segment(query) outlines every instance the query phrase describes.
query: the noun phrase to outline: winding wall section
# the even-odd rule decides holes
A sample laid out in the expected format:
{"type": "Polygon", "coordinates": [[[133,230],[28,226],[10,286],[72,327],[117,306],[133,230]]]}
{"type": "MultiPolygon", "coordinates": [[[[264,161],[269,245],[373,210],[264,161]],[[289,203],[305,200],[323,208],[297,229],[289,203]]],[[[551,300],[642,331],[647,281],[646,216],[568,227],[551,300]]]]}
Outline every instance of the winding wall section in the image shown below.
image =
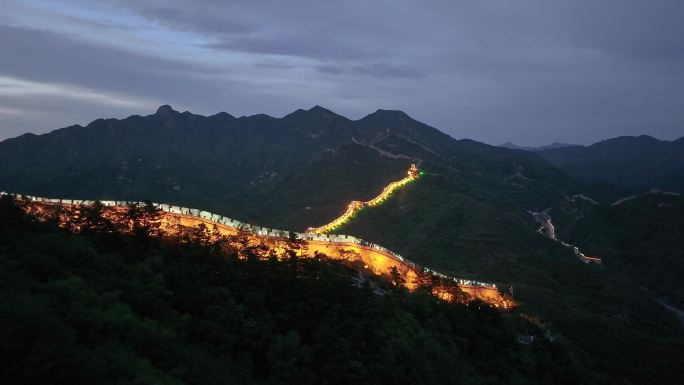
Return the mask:
{"type": "MultiPolygon", "coordinates": [[[[158,203],[151,204],[163,213],[162,225],[176,223],[189,227],[196,227],[203,224],[209,228],[215,228],[223,235],[236,235],[240,231],[246,231],[272,248],[283,248],[291,235],[300,240],[305,241],[309,253],[319,252],[333,259],[350,261],[351,257],[361,262],[376,275],[387,275],[394,266],[401,273],[409,290],[416,289],[416,278],[419,273],[427,273],[453,282],[470,296],[498,306],[507,307],[511,306],[511,301],[504,299],[495,284],[467,279],[450,277],[435,271],[422,267],[383,247],[348,235],[301,233],[256,226],[206,211],[178,206],[158,203]]],[[[92,205],[96,201],[46,198],[27,195],[13,195],[18,198],[50,205],[92,205]]],[[[144,202],[126,201],[99,201],[103,206],[124,208],[133,205],[144,205],[144,202]]],[[[0,195],[8,195],[4,191],[0,195]]]]}

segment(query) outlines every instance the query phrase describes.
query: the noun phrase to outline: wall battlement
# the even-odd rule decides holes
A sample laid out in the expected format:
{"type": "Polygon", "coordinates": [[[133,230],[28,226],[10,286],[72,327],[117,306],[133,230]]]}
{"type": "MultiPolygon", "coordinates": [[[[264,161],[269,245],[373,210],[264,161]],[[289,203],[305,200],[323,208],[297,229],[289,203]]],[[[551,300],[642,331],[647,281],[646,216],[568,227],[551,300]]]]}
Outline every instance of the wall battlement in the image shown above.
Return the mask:
{"type": "MultiPolygon", "coordinates": [[[[202,224],[210,228],[214,226],[224,235],[234,235],[241,231],[245,231],[261,239],[274,248],[281,248],[291,236],[306,242],[309,252],[318,252],[339,260],[347,260],[351,251],[358,256],[367,268],[380,275],[387,275],[388,271],[395,267],[401,272],[406,281],[405,286],[411,291],[417,286],[414,282],[420,272],[453,282],[473,298],[477,298],[489,303],[505,303],[495,284],[467,279],[451,277],[421,266],[382,246],[348,235],[304,233],[295,232],[252,225],[228,217],[202,210],[153,202],[153,206],[162,212],[167,221],[172,219],[187,227],[196,227],[202,224]]],[[[0,192],[0,195],[12,195],[17,198],[44,204],[72,206],[85,205],[93,205],[96,201],[88,200],[58,199],[0,192]]],[[[145,202],[104,200],[99,202],[106,207],[121,208],[136,205],[143,206],[145,202]]]]}
{"type": "Polygon", "coordinates": [[[381,192],[379,195],[368,201],[353,201],[349,203],[345,212],[341,215],[329,223],[319,227],[312,227],[307,229],[306,232],[312,234],[326,234],[343,225],[352,219],[355,214],[365,207],[373,207],[379,205],[388,199],[396,190],[417,179],[418,179],[421,174],[415,164],[411,164],[411,165],[407,172],[407,176],[400,180],[389,183],[381,192]]]}

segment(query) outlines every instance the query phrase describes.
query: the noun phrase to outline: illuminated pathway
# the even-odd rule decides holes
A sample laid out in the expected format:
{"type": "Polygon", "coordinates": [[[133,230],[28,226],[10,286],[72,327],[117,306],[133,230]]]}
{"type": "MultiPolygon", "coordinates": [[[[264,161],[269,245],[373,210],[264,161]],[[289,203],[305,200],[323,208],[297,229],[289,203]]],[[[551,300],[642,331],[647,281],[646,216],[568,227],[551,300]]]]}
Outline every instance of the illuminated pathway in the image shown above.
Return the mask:
{"type": "Polygon", "coordinates": [[[407,172],[407,176],[399,181],[392,182],[384,188],[380,194],[374,198],[366,202],[358,201],[352,201],[348,206],[347,210],[339,217],[327,224],[319,227],[312,228],[308,228],[306,232],[314,234],[326,234],[348,222],[359,211],[363,208],[376,206],[384,202],[393,192],[407,184],[417,179],[422,173],[417,168],[415,164],[412,164],[407,172]]]}
{"type": "MultiPolygon", "coordinates": [[[[390,271],[396,269],[404,280],[406,288],[412,291],[418,287],[417,277],[427,275],[454,284],[473,299],[479,299],[496,307],[509,308],[515,306],[515,302],[501,294],[495,284],[467,279],[454,278],[420,266],[381,246],[347,235],[306,233],[299,233],[250,225],[227,217],[201,210],[158,203],[151,203],[161,214],[161,231],[168,236],[177,236],[178,225],[188,228],[196,228],[202,226],[206,229],[214,229],[223,236],[234,236],[242,233],[248,235],[251,244],[264,246],[280,255],[286,250],[292,236],[306,244],[306,255],[323,254],[331,259],[346,262],[361,262],[363,266],[374,274],[390,278],[390,271]]],[[[24,210],[43,219],[53,219],[57,216],[61,224],[71,222],[70,212],[77,212],[79,207],[91,205],[96,201],[46,198],[24,195],[14,195],[24,202],[24,210]]],[[[102,215],[112,221],[128,220],[124,217],[117,217],[117,213],[126,215],[130,205],[144,206],[144,202],[118,201],[99,201],[106,209],[102,215]]],[[[451,295],[438,283],[432,292],[441,299],[449,300],[451,295]]],[[[377,198],[385,199],[382,195],[377,198]]]]}
{"type": "Polygon", "coordinates": [[[577,246],[565,242],[557,238],[554,225],[553,225],[551,216],[548,213],[551,209],[546,209],[541,212],[536,212],[528,211],[533,215],[535,219],[541,226],[538,230],[539,233],[546,237],[558,242],[566,247],[572,248],[576,256],[584,263],[591,263],[602,264],[601,258],[593,256],[588,256],[581,252],[577,246]]]}

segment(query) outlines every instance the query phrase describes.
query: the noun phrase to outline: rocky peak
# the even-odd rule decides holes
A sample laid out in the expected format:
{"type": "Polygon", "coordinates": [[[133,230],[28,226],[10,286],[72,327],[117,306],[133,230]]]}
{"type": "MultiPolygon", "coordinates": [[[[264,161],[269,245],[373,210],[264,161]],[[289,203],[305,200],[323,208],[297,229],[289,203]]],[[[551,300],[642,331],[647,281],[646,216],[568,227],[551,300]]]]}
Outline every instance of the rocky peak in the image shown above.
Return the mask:
{"type": "Polygon", "coordinates": [[[172,113],[177,112],[169,105],[166,105],[166,104],[159,107],[156,112],[156,115],[165,118],[169,117],[172,113]]]}

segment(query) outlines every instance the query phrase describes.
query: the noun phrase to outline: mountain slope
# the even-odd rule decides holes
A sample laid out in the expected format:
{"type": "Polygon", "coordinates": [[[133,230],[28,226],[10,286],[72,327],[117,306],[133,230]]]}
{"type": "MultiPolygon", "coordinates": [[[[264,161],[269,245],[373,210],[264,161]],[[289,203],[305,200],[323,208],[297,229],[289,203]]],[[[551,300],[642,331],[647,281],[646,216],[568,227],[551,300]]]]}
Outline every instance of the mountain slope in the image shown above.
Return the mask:
{"type": "MultiPolygon", "coordinates": [[[[680,287],[677,273],[683,267],[677,247],[661,247],[661,253],[654,255],[659,261],[637,280],[632,272],[650,261],[644,260],[628,269],[635,256],[623,254],[636,241],[625,233],[609,257],[605,266],[586,265],[579,261],[570,248],[566,248],[536,232],[537,226],[526,220],[532,216],[524,210],[502,204],[494,205],[488,200],[456,192],[458,187],[445,178],[427,175],[417,182],[407,186],[392,199],[380,207],[361,211],[349,224],[336,231],[340,233],[352,234],[387,247],[444,273],[495,281],[512,292],[523,312],[536,315],[586,350],[601,369],[614,374],[627,383],[649,383],[652,379],[677,376],[656,362],[671,359],[679,363],[684,352],[683,330],[675,315],[658,304],[652,293],[639,289],[639,284],[649,279],[661,280],[660,285],[651,285],[662,299],[664,291],[680,287]],[[654,361],[643,359],[646,350],[654,361]],[[670,268],[664,275],[661,267],[670,268]]],[[[599,249],[584,239],[567,235],[566,228],[578,232],[588,226],[597,231],[611,231],[608,223],[558,221],[557,228],[561,233],[561,239],[580,245],[583,251],[603,256],[605,248],[599,249]]],[[[586,204],[588,213],[603,209],[583,200],[569,200],[553,207],[564,212],[571,212],[578,203],[586,204]]],[[[667,241],[669,246],[682,242],[684,233],[680,226],[651,243],[667,241]]],[[[642,219],[642,214],[622,216],[638,223],[642,219]]],[[[636,226],[632,236],[642,234],[645,226],[636,226]]],[[[682,222],[675,215],[663,223],[682,222]]]]}
{"type": "Polygon", "coordinates": [[[587,147],[577,146],[542,150],[536,153],[551,163],[559,167],[571,175],[589,181],[606,182],[638,191],[644,191],[653,188],[684,192],[684,137],[674,141],[661,141],[646,135],[635,137],[625,136],[599,142],[587,147]]]}
{"type": "Polygon", "coordinates": [[[642,195],[611,206],[599,206],[584,204],[574,207],[563,207],[552,212],[561,238],[569,242],[581,244],[589,253],[603,256],[606,268],[623,273],[633,281],[635,286],[654,292],[658,297],[684,309],[684,282],[681,278],[684,274],[684,242],[684,197],[661,193],[651,193],[642,195]]]}
{"type": "Polygon", "coordinates": [[[366,200],[378,194],[388,182],[402,178],[410,163],[418,163],[426,175],[402,189],[380,207],[362,211],[347,227],[338,230],[383,245],[423,265],[462,277],[497,282],[503,290],[511,288],[522,309],[551,323],[553,331],[577,344],[596,370],[630,384],[675,377],[681,355],[681,326],[671,313],[659,305],[649,293],[634,292],[631,280],[606,268],[582,265],[570,250],[536,233],[537,225],[527,210],[572,208],[574,194],[584,194],[598,200],[615,193],[574,179],[534,153],[490,146],[470,140],[457,140],[398,111],[379,110],[355,122],[320,107],[296,111],[280,119],[264,115],[236,118],[224,113],[208,117],[175,111],[164,105],[154,115],[95,121],[86,127],[73,126],[40,136],[27,135],[0,143],[0,189],[27,194],[70,198],[152,200],[205,209],[244,221],[270,227],[299,230],[329,222],[343,212],[351,200],[366,200]]]}
{"type": "Polygon", "coordinates": [[[136,199],[147,197],[209,209],[245,220],[267,225],[301,229],[331,217],[345,206],[351,196],[363,198],[375,194],[372,190],[401,175],[411,162],[424,162],[429,170],[458,176],[462,190],[498,196],[528,205],[543,205],[560,198],[565,194],[582,190],[579,185],[533,155],[493,147],[466,140],[458,141],[397,111],[378,111],[357,121],[352,121],[320,107],[298,111],[279,119],[261,115],[238,118],[222,113],[208,117],[173,111],[169,106],[162,106],[154,115],[122,119],[96,120],[86,127],[72,126],[40,136],[26,135],[0,143],[0,185],[4,190],[34,194],[70,197],[136,199]],[[311,183],[316,183],[314,194],[311,183]]]}
{"type": "Polygon", "coordinates": [[[486,306],[451,305],[424,294],[410,294],[381,281],[365,280],[362,286],[352,284],[357,271],[325,259],[304,258],[287,260],[261,259],[253,251],[214,244],[128,235],[89,230],[78,236],[59,230],[54,223],[36,223],[19,211],[8,198],[0,197],[0,329],[1,375],[22,384],[96,384],[147,383],[180,384],[386,384],[409,383],[431,384],[462,383],[538,384],[540,378],[571,384],[587,383],[597,376],[586,368],[568,343],[543,338],[544,329],[514,313],[502,313],[486,306]],[[537,336],[533,344],[518,343],[517,334],[537,336]],[[237,253],[246,254],[244,259],[235,258],[237,253]]]}

